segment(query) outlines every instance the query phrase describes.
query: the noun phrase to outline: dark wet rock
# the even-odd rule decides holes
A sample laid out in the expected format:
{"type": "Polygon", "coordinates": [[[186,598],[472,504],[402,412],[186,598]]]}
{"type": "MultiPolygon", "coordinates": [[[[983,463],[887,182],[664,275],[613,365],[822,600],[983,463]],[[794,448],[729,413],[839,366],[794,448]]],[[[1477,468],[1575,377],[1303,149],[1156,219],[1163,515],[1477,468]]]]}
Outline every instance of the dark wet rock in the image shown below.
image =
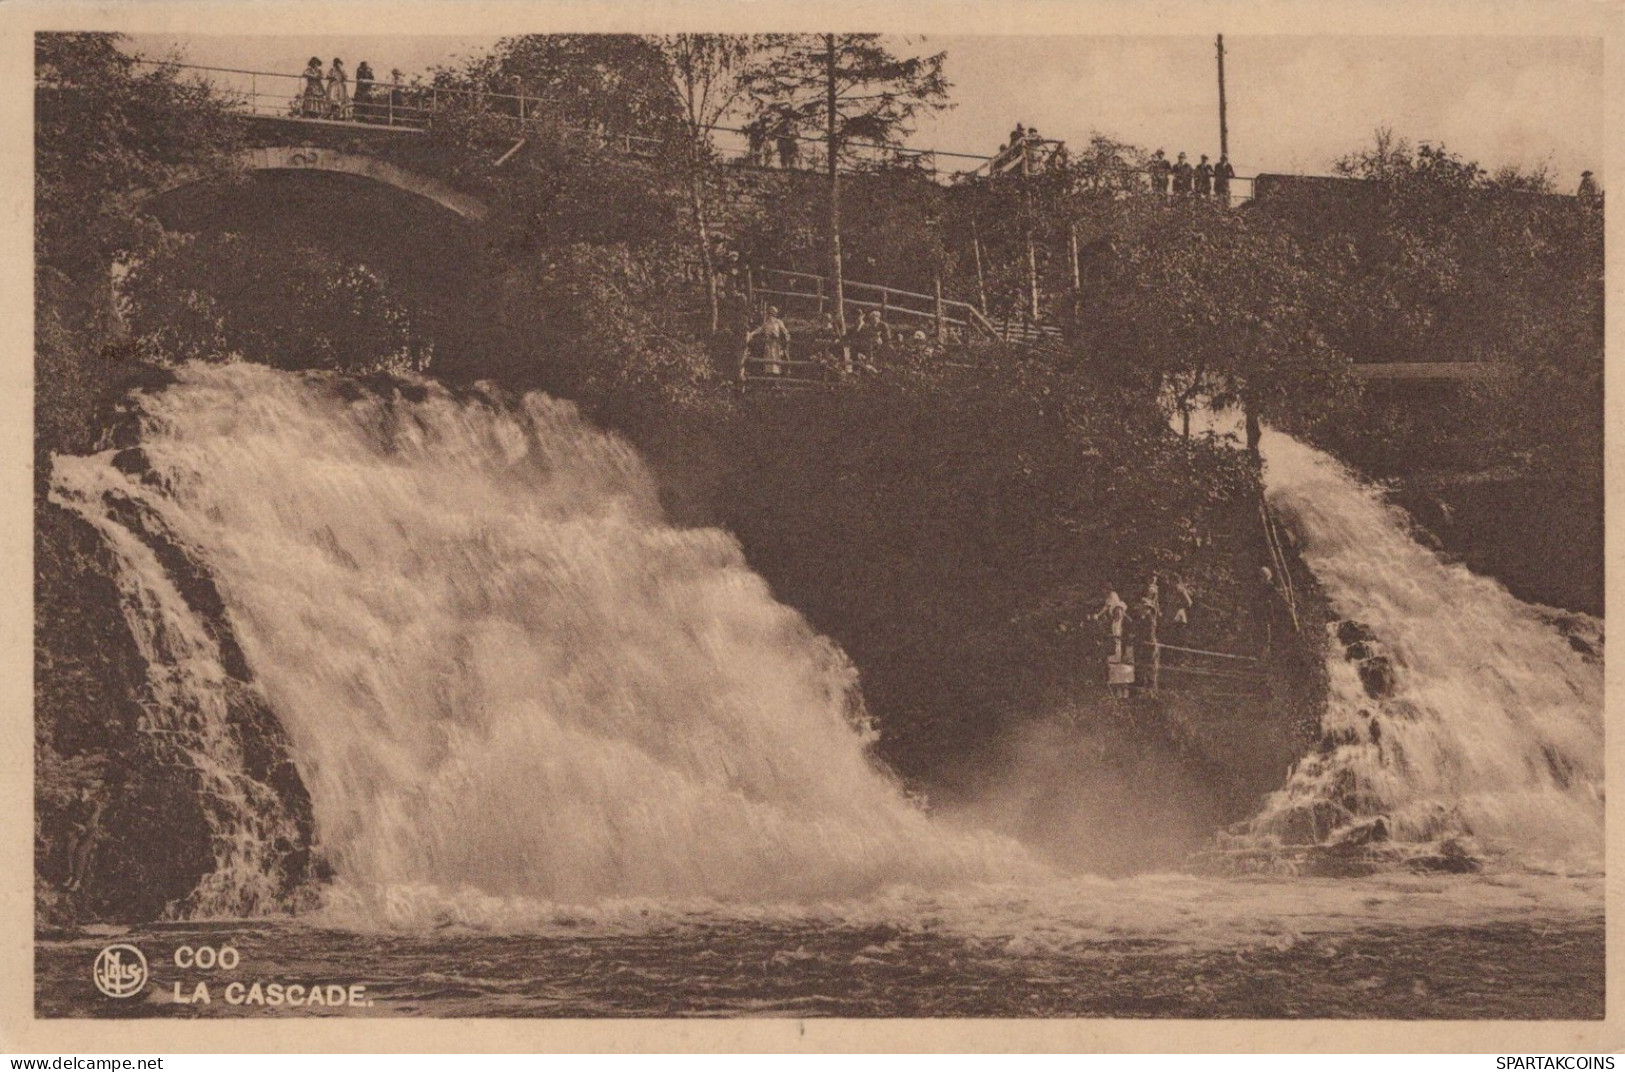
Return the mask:
{"type": "Polygon", "coordinates": [[[1357,662],[1372,658],[1377,654],[1371,643],[1364,641],[1357,641],[1345,647],[1345,659],[1357,662]]]}
{"type": "Polygon", "coordinates": [[[1380,744],[1382,738],[1381,727],[1381,723],[1377,720],[1373,718],[1368,721],[1368,731],[1371,742],[1375,744],[1380,744]]]}
{"type": "Polygon", "coordinates": [[[169,483],[161,473],[153,466],[150,456],[143,448],[133,447],[118,451],[112,458],[112,465],[121,471],[138,479],[141,483],[154,488],[165,489],[169,488],[169,483]]]}
{"type": "Polygon", "coordinates": [[[1396,677],[1391,660],[1385,656],[1375,656],[1359,663],[1358,672],[1363,686],[1368,695],[1375,699],[1387,698],[1393,694],[1396,683],[1396,677]]]}
{"type": "Polygon", "coordinates": [[[1423,871],[1453,873],[1473,873],[1481,870],[1482,864],[1456,840],[1450,839],[1441,844],[1438,852],[1434,854],[1417,856],[1407,862],[1414,869],[1423,871]]]}
{"type": "Polygon", "coordinates": [[[111,460],[114,468],[129,475],[140,477],[152,471],[150,459],[145,450],[140,447],[128,447],[117,452],[111,460]]]}
{"type": "Polygon", "coordinates": [[[1359,642],[1370,642],[1376,639],[1375,635],[1368,626],[1354,620],[1345,620],[1336,624],[1336,634],[1338,641],[1346,646],[1359,642]]]}
{"type": "MultiPolygon", "coordinates": [[[[145,728],[149,670],[124,619],[114,560],[94,528],[62,507],[40,502],[36,515],[36,752],[36,904],[41,921],[68,924],[97,920],[136,921],[154,919],[185,900],[214,867],[212,835],[203,806],[204,784],[191,755],[169,735],[149,733],[145,728]],[[87,825],[96,831],[90,866],[72,891],[73,855],[87,825]]],[[[298,841],[279,848],[284,891],[290,891],[320,874],[320,861],[312,861],[313,820],[309,796],[293,764],[284,730],[257,693],[212,577],[168,532],[150,508],[127,496],[113,495],[107,509],[151,547],[189,605],[217,641],[228,675],[225,698],[228,724],[244,755],[245,774],[270,788],[291,819],[298,841]]],[[[131,455],[126,471],[139,470],[140,458],[131,455]]]]}
{"type": "Polygon", "coordinates": [[[1333,839],[1333,844],[1344,850],[1385,842],[1389,839],[1389,828],[1385,817],[1379,816],[1375,818],[1355,823],[1339,831],[1333,839]]]}
{"type": "Polygon", "coordinates": [[[1276,830],[1284,845],[1317,845],[1325,842],[1334,830],[1350,821],[1352,817],[1347,811],[1332,801],[1320,800],[1297,806],[1283,816],[1276,830]]]}
{"type": "Polygon", "coordinates": [[[1332,731],[1328,731],[1323,734],[1320,743],[1319,749],[1322,754],[1327,754],[1342,746],[1357,744],[1361,738],[1359,731],[1351,727],[1347,727],[1332,731]]]}
{"type": "Polygon", "coordinates": [[[163,742],[141,731],[148,668],[124,622],[114,562],[94,528],[67,510],[44,501],[35,505],[35,581],[35,860],[37,917],[43,922],[67,924],[99,919],[150,920],[194,889],[212,866],[210,833],[197,801],[199,782],[194,769],[169,754],[163,742]],[[91,864],[79,887],[69,892],[73,852],[87,825],[97,832],[91,864]]]}

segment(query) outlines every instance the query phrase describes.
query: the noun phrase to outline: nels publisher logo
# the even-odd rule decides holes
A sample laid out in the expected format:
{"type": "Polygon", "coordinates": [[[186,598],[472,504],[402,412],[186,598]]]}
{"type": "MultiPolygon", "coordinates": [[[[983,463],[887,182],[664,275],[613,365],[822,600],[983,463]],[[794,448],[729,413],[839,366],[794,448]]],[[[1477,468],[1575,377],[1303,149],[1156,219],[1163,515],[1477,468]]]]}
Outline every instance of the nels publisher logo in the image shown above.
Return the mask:
{"type": "Polygon", "coordinates": [[[144,955],[136,947],[126,944],[114,944],[106,947],[99,952],[93,964],[92,973],[94,984],[104,995],[114,998],[127,998],[139,994],[145,986],[148,978],[148,966],[144,955]]]}

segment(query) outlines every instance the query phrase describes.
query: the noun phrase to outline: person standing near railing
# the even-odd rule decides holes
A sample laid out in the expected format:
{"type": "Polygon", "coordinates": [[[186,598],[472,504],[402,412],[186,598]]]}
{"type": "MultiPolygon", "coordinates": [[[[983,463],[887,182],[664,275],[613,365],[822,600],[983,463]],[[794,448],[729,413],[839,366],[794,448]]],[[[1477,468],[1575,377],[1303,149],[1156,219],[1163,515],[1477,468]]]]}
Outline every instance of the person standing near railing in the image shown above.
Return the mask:
{"type": "Polygon", "coordinates": [[[1230,203],[1230,181],[1235,175],[1235,171],[1228,159],[1227,154],[1222,153],[1213,171],[1214,196],[1222,205],[1228,207],[1230,203]]]}
{"type": "Polygon", "coordinates": [[[1111,659],[1121,660],[1124,655],[1124,630],[1128,609],[1127,603],[1122,600],[1115,589],[1108,589],[1101,607],[1092,616],[1093,620],[1105,620],[1105,634],[1111,644],[1111,659]]]}
{"type": "Polygon", "coordinates": [[[1166,158],[1164,150],[1160,148],[1154,151],[1147,167],[1152,191],[1164,195],[1168,195],[1172,172],[1172,167],[1166,158]]]}
{"type": "Polygon", "coordinates": [[[783,362],[789,360],[790,333],[783,320],[779,318],[779,309],[770,306],[766,309],[761,325],[746,334],[746,354],[748,355],[751,342],[759,336],[762,340],[762,360],[765,365],[767,375],[778,376],[784,372],[783,362]]]}
{"type": "Polygon", "coordinates": [[[303,74],[304,88],[301,100],[301,116],[307,118],[319,118],[327,113],[327,94],[325,86],[322,65],[319,57],[311,57],[303,74]]]}
{"type": "Polygon", "coordinates": [[[1184,152],[1180,152],[1172,169],[1173,191],[1175,195],[1189,195],[1193,194],[1194,178],[1194,171],[1184,152]]]}
{"type": "Polygon", "coordinates": [[[774,138],[781,169],[790,170],[799,166],[800,149],[799,144],[798,125],[792,112],[787,108],[781,110],[774,132],[774,138]]]}
{"type": "Polygon", "coordinates": [[[358,65],[355,75],[354,108],[354,115],[357,121],[368,123],[376,122],[376,108],[373,102],[374,88],[374,74],[367,61],[362,61],[358,65]]]}
{"type": "Polygon", "coordinates": [[[391,78],[387,119],[390,126],[396,125],[404,121],[405,93],[403,86],[403,72],[397,67],[391,71],[391,78]]]}
{"type": "Polygon", "coordinates": [[[327,74],[327,93],[329,113],[330,118],[341,120],[350,119],[349,79],[340,58],[334,58],[327,74]]]}

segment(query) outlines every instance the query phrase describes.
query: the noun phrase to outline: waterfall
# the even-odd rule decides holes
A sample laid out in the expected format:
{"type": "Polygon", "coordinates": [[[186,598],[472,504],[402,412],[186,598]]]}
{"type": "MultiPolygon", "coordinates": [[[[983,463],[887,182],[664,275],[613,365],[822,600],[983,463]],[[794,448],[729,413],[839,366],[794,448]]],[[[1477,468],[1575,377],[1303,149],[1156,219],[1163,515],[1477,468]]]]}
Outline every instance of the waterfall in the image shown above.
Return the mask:
{"type": "Polygon", "coordinates": [[[1267,498],[1301,538],[1301,554],[1345,625],[1329,641],[1330,694],[1319,752],[1303,759],[1244,832],[1249,843],[1439,846],[1474,857],[1496,856],[1530,866],[1600,867],[1603,844],[1603,680],[1600,651],[1555,629],[1552,614],[1513,598],[1502,585],[1445,560],[1413,539],[1403,514],[1327,455],[1273,431],[1263,438],[1267,498]]]}
{"type": "Polygon", "coordinates": [[[570,405],[534,393],[514,402],[407,378],[364,388],[344,377],[234,364],[183,366],[174,385],[140,397],[144,470],[116,464],[114,453],[57,461],[54,496],[94,522],[121,551],[133,625],[171,645],[153,664],[180,681],[150,698],[161,720],[188,725],[198,766],[219,771],[221,843],[247,847],[221,856],[214,883],[244,882],[267,807],[233,788],[231,750],[209,701],[221,655],[108,504],[123,497],[151,512],[212,574],[245,659],[282,726],[313,806],[317,842],[343,890],[381,893],[427,889],[571,904],[637,897],[804,901],[864,896],[884,888],[1030,876],[1039,870],[1012,842],[935,823],[876,760],[853,668],[838,648],[774,598],[727,533],[666,524],[648,472],[628,445],[587,425],[570,405]]]}

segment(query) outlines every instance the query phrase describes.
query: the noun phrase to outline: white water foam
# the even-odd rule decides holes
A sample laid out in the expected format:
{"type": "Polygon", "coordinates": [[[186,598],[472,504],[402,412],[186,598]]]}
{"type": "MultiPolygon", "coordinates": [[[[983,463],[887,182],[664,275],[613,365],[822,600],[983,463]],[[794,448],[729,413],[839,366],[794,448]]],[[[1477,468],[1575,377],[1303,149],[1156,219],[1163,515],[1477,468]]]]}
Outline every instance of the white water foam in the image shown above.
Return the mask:
{"type": "Polygon", "coordinates": [[[428,381],[407,386],[417,401],[346,390],[340,378],[239,365],[183,367],[178,384],[143,399],[143,445],[158,480],[143,483],[116,470],[107,454],[59,467],[59,484],[88,504],[108,485],[151,506],[212,570],[249,663],[291,739],[296,763],[312,797],[321,851],[334,864],[342,897],[383,912],[424,893],[588,904],[608,898],[709,898],[733,903],[863,897],[900,883],[927,888],[968,881],[1031,878],[1043,872],[1012,841],[932,823],[873,758],[853,668],[839,650],[773,597],[727,533],[665,524],[648,473],[627,445],[586,425],[569,405],[534,394],[513,405],[454,396],[428,381]]]}

